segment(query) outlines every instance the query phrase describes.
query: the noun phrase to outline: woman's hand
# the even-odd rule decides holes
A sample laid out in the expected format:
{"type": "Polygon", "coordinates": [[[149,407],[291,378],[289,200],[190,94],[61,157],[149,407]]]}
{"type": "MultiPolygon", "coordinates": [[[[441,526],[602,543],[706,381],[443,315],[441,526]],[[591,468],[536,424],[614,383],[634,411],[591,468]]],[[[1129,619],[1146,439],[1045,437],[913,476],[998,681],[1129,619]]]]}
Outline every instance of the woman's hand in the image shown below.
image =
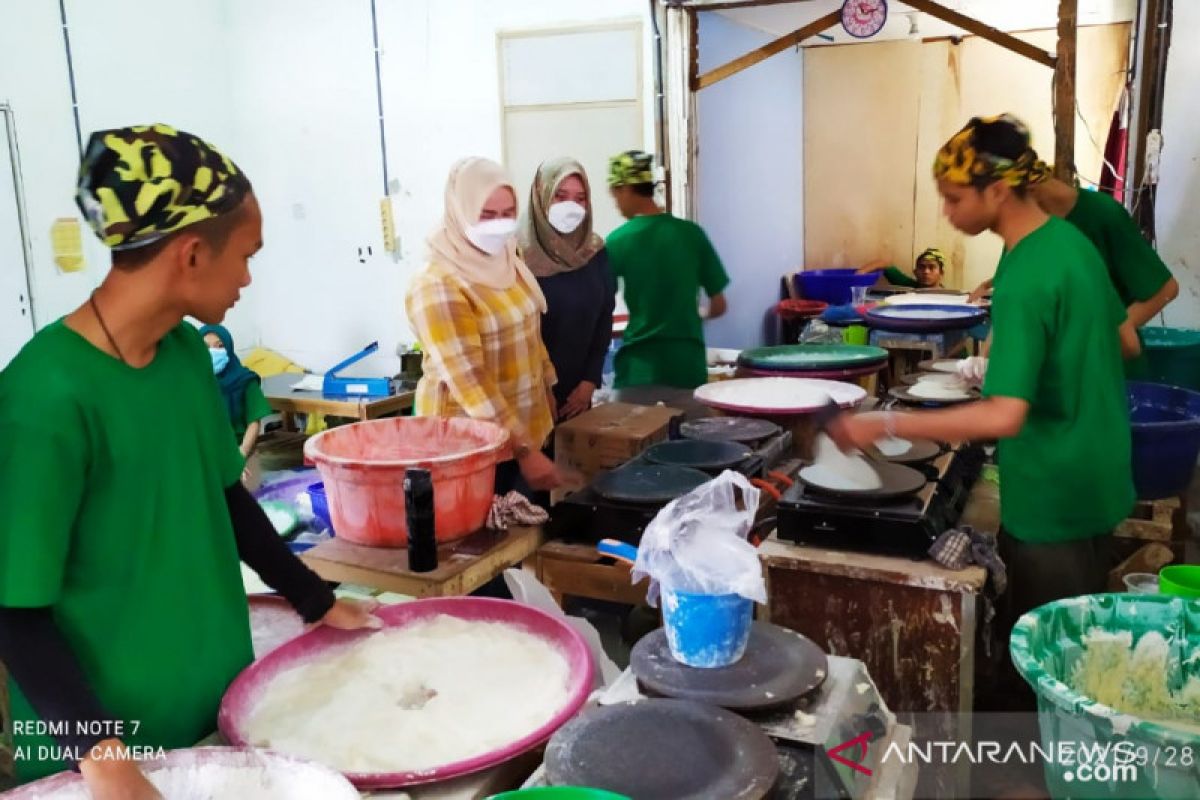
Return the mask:
{"type": "Polygon", "coordinates": [[[320,621],[323,625],[342,630],[355,630],[365,628],[378,629],[383,627],[383,622],[372,613],[380,606],[377,601],[361,601],[349,599],[338,599],[320,621]]]}
{"type": "Polygon", "coordinates": [[[592,383],[586,380],[580,382],[568,397],[560,410],[558,419],[567,420],[591,408],[594,393],[597,387],[592,383]]]}
{"type": "Polygon", "coordinates": [[[857,274],[866,274],[885,270],[889,265],[885,260],[879,259],[875,259],[867,262],[857,270],[857,274]]]}
{"type": "Polygon", "coordinates": [[[522,476],[532,489],[539,491],[548,491],[558,488],[563,485],[563,477],[556,465],[541,450],[530,450],[517,462],[522,476]]]}
{"type": "Polygon", "coordinates": [[[124,747],[121,741],[109,738],[94,746],[90,755],[79,763],[80,773],[92,797],[96,800],[163,800],[162,796],[139,769],[135,761],[117,756],[124,747]]]}

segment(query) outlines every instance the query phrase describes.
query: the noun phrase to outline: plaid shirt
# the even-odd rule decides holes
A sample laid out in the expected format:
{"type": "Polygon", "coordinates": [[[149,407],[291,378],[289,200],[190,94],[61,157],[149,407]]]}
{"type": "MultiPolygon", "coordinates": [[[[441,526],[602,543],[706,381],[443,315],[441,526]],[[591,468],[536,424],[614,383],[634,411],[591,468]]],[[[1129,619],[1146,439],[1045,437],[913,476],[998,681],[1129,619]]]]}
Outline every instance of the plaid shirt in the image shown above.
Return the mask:
{"type": "Polygon", "coordinates": [[[520,280],[507,290],[497,290],[467,282],[451,270],[434,263],[410,282],[406,299],[407,315],[424,351],[423,376],[417,388],[416,414],[442,416],[464,416],[498,423],[519,439],[541,448],[554,426],[547,390],[557,381],[540,333],[541,314],[532,296],[520,280]]]}

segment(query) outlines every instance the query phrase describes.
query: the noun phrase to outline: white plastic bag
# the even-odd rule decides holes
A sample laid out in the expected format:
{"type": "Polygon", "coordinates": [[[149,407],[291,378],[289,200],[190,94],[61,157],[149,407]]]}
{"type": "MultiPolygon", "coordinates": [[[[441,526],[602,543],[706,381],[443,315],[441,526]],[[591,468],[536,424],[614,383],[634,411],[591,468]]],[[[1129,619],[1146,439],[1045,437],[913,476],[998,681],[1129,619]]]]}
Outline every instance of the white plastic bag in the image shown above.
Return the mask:
{"type": "Polygon", "coordinates": [[[655,606],[661,585],[673,590],[705,594],[736,594],[759,603],[766,603],[765,582],[757,550],[747,539],[753,525],[761,493],[741,474],[726,469],[720,476],[665,506],[647,527],[642,537],[632,575],[633,583],[649,576],[648,601],[655,606]],[[738,510],[737,495],[740,490],[744,510],[738,510]]]}

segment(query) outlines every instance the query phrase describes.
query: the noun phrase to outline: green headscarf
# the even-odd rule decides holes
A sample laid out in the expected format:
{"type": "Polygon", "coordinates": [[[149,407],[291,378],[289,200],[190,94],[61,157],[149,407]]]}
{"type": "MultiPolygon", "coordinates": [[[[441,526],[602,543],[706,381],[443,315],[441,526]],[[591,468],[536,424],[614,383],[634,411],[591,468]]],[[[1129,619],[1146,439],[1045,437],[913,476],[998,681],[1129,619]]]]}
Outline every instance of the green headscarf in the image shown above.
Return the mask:
{"type": "Polygon", "coordinates": [[[256,373],[242,365],[234,350],[232,336],[223,325],[205,325],[198,330],[202,337],[210,333],[216,335],[221,341],[229,357],[228,363],[217,376],[217,381],[236,435],[241,436],[248,426],[245,407],[245,392],[250,384],[262,380],[256,373]]]}

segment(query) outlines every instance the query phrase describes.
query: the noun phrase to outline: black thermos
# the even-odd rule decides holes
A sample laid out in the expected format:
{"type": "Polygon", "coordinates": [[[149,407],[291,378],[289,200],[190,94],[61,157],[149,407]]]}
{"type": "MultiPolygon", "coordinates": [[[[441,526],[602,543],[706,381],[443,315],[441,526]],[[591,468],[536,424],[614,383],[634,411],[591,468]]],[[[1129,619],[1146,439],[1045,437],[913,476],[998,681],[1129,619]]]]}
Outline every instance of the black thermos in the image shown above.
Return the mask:
{"type": "Polygon", "coordinates": [[[434,497],[431,473],[426,469],[412,468],[405,472],[404,488],[408,543],[409,569],[414,572],[430,572],[438,567],[437,543],[435,534],[434,497]]]}

